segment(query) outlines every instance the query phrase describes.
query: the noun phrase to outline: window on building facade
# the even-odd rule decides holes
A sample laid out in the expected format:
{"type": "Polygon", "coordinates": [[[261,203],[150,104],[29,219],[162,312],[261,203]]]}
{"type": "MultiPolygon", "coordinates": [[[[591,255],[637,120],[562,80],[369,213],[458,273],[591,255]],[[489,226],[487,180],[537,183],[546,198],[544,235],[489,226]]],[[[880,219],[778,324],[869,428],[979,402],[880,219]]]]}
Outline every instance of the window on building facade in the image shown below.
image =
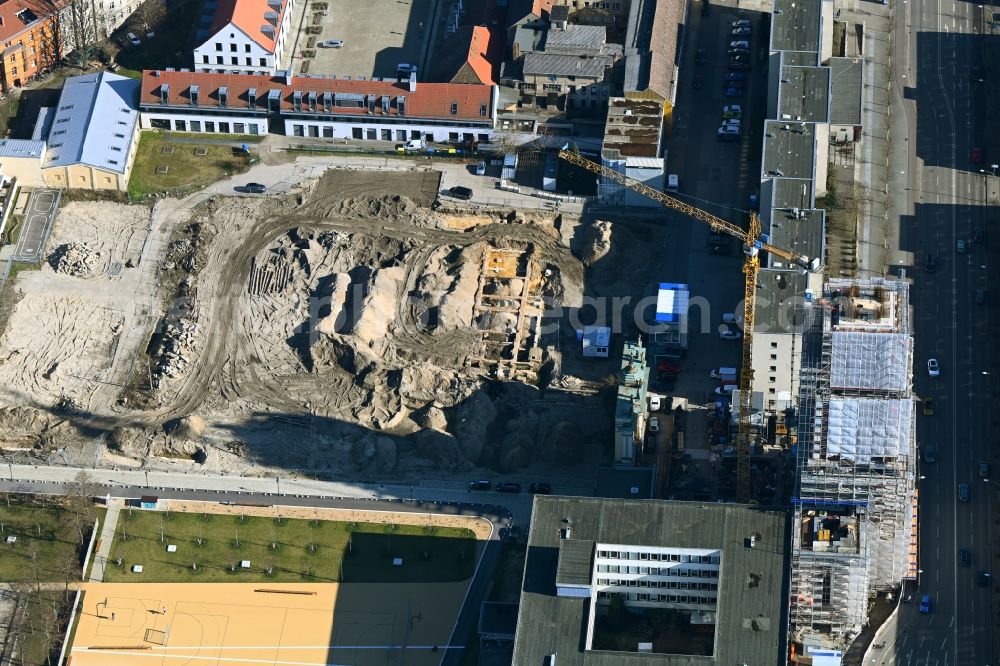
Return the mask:
{"type": "Polygon", "coordinates": [[[216,56],[216,64],[220,65],[224,64],[223,57],[224,56],[216,56]]]}
{"type": "Polygon", "coordinates": [[[230,51],[232,52],[236,52],[237,50],[237,45],[234,43],[230,43],[230,51]]]}
{"type": "Polygon", "coordinates": [[[262,67],[267,67],[267,59],[265,58],[260,58],[259,61],[259,66],[262,67]]]}
{"type": "Polygon", "coordinates": [[[238,66],[238,57],[234,56],[232,57],[231,58],[231,64],[235,66],[238,66]]]}
{"type": "Polygon", "coordinates": [[[245,51],[246,53],[250,53],[251,52],[251,48],[250,44],[245,44],[245,51]]]}
{"type": "Polygon", "coordinates": [[[190,124],[191,131],[194,132],[201,132],[201,121],[192,120],[190,124]]]}
{"type": "Polygon", "coordinates": [[[208,64],[209,62],[209,56],[205,55],[203,55],[203,64],[208,64]]]}
{"type": "Polygon", "coordinates": [[[209,133],[214,133],[215,131],[215,122],[213,121],[205,121],[205,131],[209,133]]]}
{"type": "Polygon", "coordinates": [[[324,127],[322,131],[324,139],[325,138],[333,138],[334,134],[333,133],[333,128],[328,126],[324,127]]]}
{"type": "Polygon", "coordinates": [[[217,51],[221,51],[223,50],[222,45],[221,43],[215,43],[215,50],[217,51]]]}
{"type": "Polygon", "coordinates": [[[218,124],[220,134],[221,133],[230,133],[230,122],[221,122],[221,120],[218,124]]]}

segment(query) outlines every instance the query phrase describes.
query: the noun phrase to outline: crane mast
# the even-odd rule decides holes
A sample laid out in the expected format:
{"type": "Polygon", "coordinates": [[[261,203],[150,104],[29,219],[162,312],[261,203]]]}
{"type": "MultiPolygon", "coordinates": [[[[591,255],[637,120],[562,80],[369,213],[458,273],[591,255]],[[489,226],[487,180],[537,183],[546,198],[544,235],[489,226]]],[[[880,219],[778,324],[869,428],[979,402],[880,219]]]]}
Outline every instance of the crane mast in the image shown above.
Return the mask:
{"type": "Polygon", "coordinates": [[[558,155],[561,159],[600,175],[666,206],[692,217],[715,230],[735,237],[743,243],[745,256],[743,271],[745,275],[744,328],[741,371],[739,384],[740,398],[738,421],[736,493],[738,501],[745,502],[750,501],[750,453],[755,434],[751,420],[751,395],[753,379],[752,352],[756,293],[760,261],[759,254],[761,250],[782,258],[808,270],[817,270],[818,260],[805,257],[772,245],[761,238],[760,222],[756,213],[751,212],[748,230],[728,221],[650,187],[615,170],[583,157],[576,151],[564,146],[558,155]]]}

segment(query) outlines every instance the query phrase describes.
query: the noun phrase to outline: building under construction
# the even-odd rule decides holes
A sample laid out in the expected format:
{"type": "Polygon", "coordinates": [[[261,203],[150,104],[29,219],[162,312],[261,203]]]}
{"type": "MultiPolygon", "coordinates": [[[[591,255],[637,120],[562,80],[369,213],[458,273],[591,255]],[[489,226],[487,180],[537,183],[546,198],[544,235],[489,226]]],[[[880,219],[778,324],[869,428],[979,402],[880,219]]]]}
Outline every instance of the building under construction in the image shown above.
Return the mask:
{"type": "Polygon", "coordinates": [[[790,636],[796,660],[811,664],[811,652],[845,650],[866,624],[869,602],[876,592],[893,588],[912,573],[911,554],[914,537],[915,412],[912,391],[913,342],[908,321],[908,284],[899,281],[834,279],[827,283],[823,298],[811,306],[818,309],[804,336],[802,369],[800,374],[795,519],[793,524],[790,617],[790,636]]]}

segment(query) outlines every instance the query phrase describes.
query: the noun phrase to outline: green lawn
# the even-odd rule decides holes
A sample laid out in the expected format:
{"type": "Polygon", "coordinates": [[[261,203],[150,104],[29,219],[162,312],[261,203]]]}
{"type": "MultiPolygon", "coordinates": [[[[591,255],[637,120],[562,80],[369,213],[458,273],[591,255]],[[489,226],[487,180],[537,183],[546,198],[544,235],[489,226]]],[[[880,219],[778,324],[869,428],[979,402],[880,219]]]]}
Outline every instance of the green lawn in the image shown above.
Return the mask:
{"type": "Polygon", "coordinates": [[[127,190],[132,197],[184,187],[204,187],[233,174],[245,171],[248,166],[248,157],[235,153],[232,147],[211,144],[175,143],[165,141],[162,133],[158,131],[142,131],[140,141],[127,190]],[[157,173],[157,167],[166,167],[166,173],[157,173]],[[205,155],[195,154],[203,150],[205,155]]]}
{"type": "Polygon", "coordinates": [[[448,582],[468,579],[472,574],[479,547],[471,531],[457,528],[429,528],[401,525],[358,524],[226,515],[131,510],[122,511],[104,578],[105,582],[338,582],[342,574],[346,582],[448,582]],[[135,563],[144,566],[141,575],[130,572],[135,563]],[[392,566],[393,558],[402,558],[403,566],[392,566]],[[167,545],[177,545],[176,553],[167,553],[167,545]],[[249,569],[239,567],[242,560],[250,561],[249,569]]]}
{"type": "Polygon", "coordinates": [[[44,590],[30,593],[23,600],[22,614],[17,618],[22,634],[17,646],[17,659],[15,663],[25,666],[46,666],[56,663],[72,608],[72,603],[75,593],[65,594],[61,591],[44,590]]]}
{"type": "MultiPolygon", "coordinates": [[[[84,550],[89,541],[92,523],[84,531],[84,546],[80,545],[80,533],[74,515],[58,505],[36,503],[32,501],[11,499],[9,507],[6,499],[0,500],[0,520],[3,530],[0,534],[0,581],[7,582],[21,581],[62,582],[68,578],[72,581],[80,581],[84,550]],[[6,543],[8,535],[16,537],[16,541],[11,544],[6,543]]],[[[103,512],[93,508],[93,516],[103,518],[103,512]]]]}

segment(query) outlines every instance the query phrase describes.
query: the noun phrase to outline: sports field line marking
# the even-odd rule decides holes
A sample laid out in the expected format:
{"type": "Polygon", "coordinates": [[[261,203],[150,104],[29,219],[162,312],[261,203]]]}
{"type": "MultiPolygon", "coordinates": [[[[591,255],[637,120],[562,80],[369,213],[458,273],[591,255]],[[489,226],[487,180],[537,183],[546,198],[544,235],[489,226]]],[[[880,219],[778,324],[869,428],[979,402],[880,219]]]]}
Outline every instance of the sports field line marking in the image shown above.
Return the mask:
{"type": "MultiPolygon", "coordinates": [[[[159,654],[169,651],[182,650],[201,650],[205,649],[218,650],[263,650],[267,649],[308,650],[355,649],[367,650],[390,649],[419,649],[430,650],[435,648],[440,649],[464,649],[464,645],[445,646],[441,645],[414,645],[404,646],[392,644],[394,645],[272,645],[250,646],[207,646],[203,645],[193,646],[157,646],[147,648],[159,654]]],[[[73,651],[84,651],[88,652],[105,651],[100,648],[74,647],[73,651]]]]}
{"type": "MultiPolygon", "coordinates": [[[[281,666],[351,666],[347,664],[309,662],[293,661],[280,661],[272,659],[258,659],[210,656],[192,656],[184,655],[154,654],[100,650],[89,650],[88,654],[102,654],[128,656],[132,658],[137,657],[146,657],[162,659],[182,659],[192,661],[213,661],[217,663],[223,659],[227,662],[280,665],[281,666]]],[[[438,649],[459,649],[459,646],[442,646],[438,649]]]]}

